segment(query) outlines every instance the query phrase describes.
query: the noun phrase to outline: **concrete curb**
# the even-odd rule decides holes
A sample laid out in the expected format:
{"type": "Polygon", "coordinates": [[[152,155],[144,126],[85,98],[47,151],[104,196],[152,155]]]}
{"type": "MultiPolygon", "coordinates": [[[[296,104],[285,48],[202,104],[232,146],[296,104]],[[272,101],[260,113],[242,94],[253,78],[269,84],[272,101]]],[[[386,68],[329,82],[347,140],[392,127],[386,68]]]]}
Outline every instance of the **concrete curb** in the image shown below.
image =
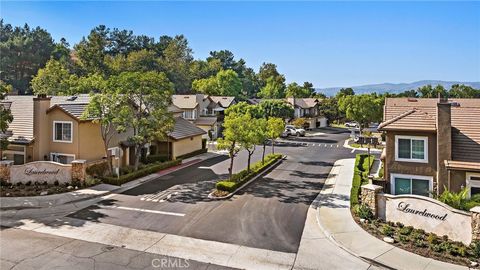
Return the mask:
{"type": "MultiPolygon", "coordinates": [[[[368,148],[356,148],[349,145],[348,142],[352,139],[349,139],[345,140],[343,147],[349,149],[351,149],[357,151],[368,151],[368,148]]],[[[370,148],[370,152],[373,153],[382,153],[383,149],[370,148]]]]}
{"type": "Polygon", "coordinates": [[[271,165],[265,169],[260,173],[248,181],[238,188],[233,192],[228,194],[228,195],[220,197],[217,197],[213,196],[214,191],[210,192],[207,197],[210,199],[217,200],[222,200],[231,198],[234,195],[239,191],[260,177],[264,175],[279,164],[284,160],[286,159],[286,158],[285,154],[284,156],[271,165]]]}

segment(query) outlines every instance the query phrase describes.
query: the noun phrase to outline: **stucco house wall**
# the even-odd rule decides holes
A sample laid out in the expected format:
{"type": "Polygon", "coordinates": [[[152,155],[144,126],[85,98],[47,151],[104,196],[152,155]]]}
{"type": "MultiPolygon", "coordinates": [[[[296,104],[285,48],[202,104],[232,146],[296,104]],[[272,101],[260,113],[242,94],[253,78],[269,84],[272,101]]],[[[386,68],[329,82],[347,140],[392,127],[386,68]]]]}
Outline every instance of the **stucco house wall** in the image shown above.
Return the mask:
{"type": "Polygon", "coordinates": [[[172,144],[172,152],[174,160],[176,157],[183,155],[202,149],[202,137],[203,136],[200,135],[189,138],[187,138],[175,141],[172,144]]]}

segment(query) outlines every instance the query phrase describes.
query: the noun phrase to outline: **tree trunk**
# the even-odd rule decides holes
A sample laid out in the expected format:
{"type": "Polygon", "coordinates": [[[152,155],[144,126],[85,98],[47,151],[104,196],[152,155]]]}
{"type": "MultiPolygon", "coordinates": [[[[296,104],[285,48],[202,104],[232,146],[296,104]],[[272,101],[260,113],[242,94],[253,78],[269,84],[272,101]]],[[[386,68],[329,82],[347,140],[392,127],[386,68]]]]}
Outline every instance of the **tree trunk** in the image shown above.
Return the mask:
{"type": "Polygon", "coordinates": [[[249,151],[248,154],[247,168],[247,172],[250,173],[250,167],[251,155],[253,154],[253,150],[251,153],[249,151]]]}
{"type": "Polygon", "coordinates": [[[109,155],[108,150],[108,146],[106,142],[104,145],[104,147],[105,155],[107,160],[108,170],[109,175],[113,175],[113,169],[111,157],[109,155]]]}
{"type": "Polygon", "coordinates": [[[264,141],[263,146],[262,161],[262,166],[264,164],[265,154],[266,147],[266,143],[264,141]]]}
{"type": "Polygon", "coordinates": [[[140,152],[141,146],[140,148],[137,144],[137,146],[135,146],[135,157],[134,170],[137,171],[139,166],[140,157],[141,155],[141,150],[140,152]]]}
{"type": "Polygon", "coordinates": [[[272,138],[272,154],[275,154],[274,145],[274,141],[272,138]]]}
{"type": "Polygon", "coordinates": [[[230,154],[230,159],[229,174],[229,179],[231,179],[233,174],[233,167],[234,157],[233,150],[230,154]]]}

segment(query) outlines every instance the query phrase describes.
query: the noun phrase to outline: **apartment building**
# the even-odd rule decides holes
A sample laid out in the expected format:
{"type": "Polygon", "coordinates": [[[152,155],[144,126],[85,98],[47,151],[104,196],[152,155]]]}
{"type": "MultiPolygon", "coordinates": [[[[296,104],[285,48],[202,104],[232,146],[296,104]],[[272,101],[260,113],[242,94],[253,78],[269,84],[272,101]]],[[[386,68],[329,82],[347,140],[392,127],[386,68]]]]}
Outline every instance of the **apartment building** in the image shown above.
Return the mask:
{"type": "Polygon", "coordinates": [[[311,129],[321,127],[327,127],[327,121],[326,117],[322,115],[319,106],[321,99],[311,98],[299,98],[291,97],[286,99],[289,104],[293,106],[294,110],[294,118],[304,118],[307,124],[306,128],[311,129]]]}
{"type": "Polygon", "coordinates": [[[463,187],[468,187],[471,195],[480,194],[480,99],[455,99],[413,98],[386,98],[384,112],[384,121],[379,125],[379,130],[384,132],[386,137],[386,147],[381,155],[384,163],[384,173],[388,191],[393,194],[413,194],[427,196],[442,193],[445,188],[457,192],[463,187]]]}
{"type": "MultiPolygon", "coordinates": [[[[67,164],[76,159],[83,159],[89,162],[105,158],[103,141],[101,135],[100,125],[91,119],[82,119],[82,115],[88,105],[90,98],[87,94],[76,96],[7,96],[1,105],[9,107],[13,116],[13,121],[9,126],[10,135],[8,149],[2,152],[2,159],[14,160],[14,164],[22,164],[34,161],[47,160],[67,164]]],[[[176,117],[175,128],[169,135],[169,152],[172,158],[202,149],[201,137],[206,133],[189,122],[181,118],[181,111],[172,107],[172,111],[176,117]]],[[[118,166],[128,165],[134,163],[134,147],[127,139],[134,133],[130,130],[123,133],[114,133],[109,145],[109,155],[114,156],[118,166]]],[[[149,154],[147,149],[145,154],[149,154]]]]}
{"type": "Polygon", "coordinates": [[[206,132],[204,136],[207,139],[210,133],[213,139],[217,138],[221,136],[225,109],[236,103],[235,98],[227,96],[212,96],[201,94],[196,94],[192,95],[173,95],[172,98],[173,104],[178,108],[183,111],[183,118],[191,122],[206,132]]]}

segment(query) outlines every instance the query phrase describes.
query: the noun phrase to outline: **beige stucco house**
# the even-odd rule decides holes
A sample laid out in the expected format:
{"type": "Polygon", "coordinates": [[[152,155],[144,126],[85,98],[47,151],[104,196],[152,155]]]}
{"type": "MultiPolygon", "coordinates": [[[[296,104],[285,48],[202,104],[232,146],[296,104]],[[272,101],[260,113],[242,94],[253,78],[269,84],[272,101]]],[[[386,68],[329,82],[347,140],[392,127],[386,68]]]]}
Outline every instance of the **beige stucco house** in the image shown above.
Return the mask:
{"type": "Polygon", "coordinates": [[[451,99],[419,98],[386,98],[384,112],[384,122],[380,124],[379,130],[384,132],[386,137],[386,147],[382,156],[384,164],[384,174],[387,184],[387,191],[393,194],[413,194],[429,196],[442,193],[445,188],[457,192],[463,187],[469,187],[469,195],[480,194],[480,99],[451,99]]]}
{"type": "Polygon", "coordinates": [[[196,94],[192,95],[173,95],[172,98],[173,104],[182,111],[182,117],[194,124],[206,132],[203,138],[208,138],[208,133],[210,133],[213,139],[217,138],[221,135],[224,116],[224,110],[236,103],[235,98],[227,96],[212,96],[201,94],[196,94]]]}
{"type": "MultiPolygon", "coordinates": [[[[89,119],[85,120],[81,117],[91,98],[87,95],[79,95],[77,96],[54,96],[50,97],[42,96],[7,96],[1,105],[10,107],[14,120],[9,127],[10,135],[8,149],[2,152],[2,159],[14,160],[14,164],[22,164],[34,161],[47,160],[67,164],[76,159],[81,159],[91,162],[106,158],[99,124],[89,119]]],[[[202,136],[206,133],[179,116],[180,110],[172,107],[171,111],[174,113],[176,121],[174,129],[169,135],[171,154],[172,158],[202,149],[202,136]]],[[[131,131],[120,133],[115,132],[110,142],[108,155],[114,158],[114,165],[123,166],[132,164],[134,159],[134,148],[128,141],[128,137],[132,135],[131,131]]],[[[149,154],[147,147],[144,154],[149,154]]]]}

